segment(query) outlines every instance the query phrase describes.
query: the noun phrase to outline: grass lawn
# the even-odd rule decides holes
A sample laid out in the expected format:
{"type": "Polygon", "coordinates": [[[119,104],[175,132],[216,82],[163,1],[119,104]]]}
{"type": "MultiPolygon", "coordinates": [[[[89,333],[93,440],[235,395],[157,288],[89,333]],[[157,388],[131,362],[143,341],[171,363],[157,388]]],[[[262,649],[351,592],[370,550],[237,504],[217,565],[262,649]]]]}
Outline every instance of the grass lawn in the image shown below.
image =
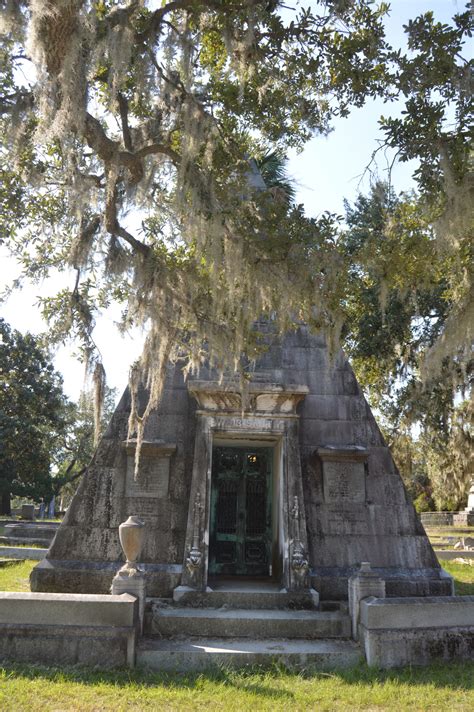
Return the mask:
{"type": "MultiPolygon", "coordinates": [[[[455,585],[455,591],[457,595],[474,595],[474,562],[470,565],[457,563],[449,560],[442,560],[442,567],[453,576],[455,585]]],[[[462,558],[462,551],[459,556],[462,558]]]]}
{"type": "Polygon", "coordinates": [[[345,671],[296,674],[277,669],[267,672],[252,670],[235,672],[224,670],[213,673],[191,674],[155,674],[136,671],[94,672],[73,668],[58,669],[9,665],[0,669],[0,709],[4,712],[31,710],[98,712],[131,712],[147,710],[220,710],[241,712],[263,710],[315,710],[319,712],[337,710],[403,710],[466,711],[474,709],[474,665],[464,663],[386,671],[370,670],[364,665],[345,671]]]}
{"type": "MultiPolygon", "coordinates": [[[[39,562],[34,560],[25,560],[12,563],[4,567],[0,567],[0,591],[29,591],[29,576],[32,569],[39,562]]],[[[1,557],[1,548],[0,550],[0,559],[1,557]]]]}

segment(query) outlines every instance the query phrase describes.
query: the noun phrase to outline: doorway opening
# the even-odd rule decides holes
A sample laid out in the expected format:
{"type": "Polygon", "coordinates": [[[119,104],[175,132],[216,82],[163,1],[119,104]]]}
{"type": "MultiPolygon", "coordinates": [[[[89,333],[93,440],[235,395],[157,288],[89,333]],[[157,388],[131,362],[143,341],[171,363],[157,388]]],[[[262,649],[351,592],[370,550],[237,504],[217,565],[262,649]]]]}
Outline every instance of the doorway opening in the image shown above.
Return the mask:
{"type": "Polygon", "coordinates": [[[267,578],[272,576],[273,536],[273,466],[274,450],[270,447],[254,447],[249,444],[240,446],[217,446],[213,447],[212,466],[210,522],[209,559],[209,576],[267,578]]]}

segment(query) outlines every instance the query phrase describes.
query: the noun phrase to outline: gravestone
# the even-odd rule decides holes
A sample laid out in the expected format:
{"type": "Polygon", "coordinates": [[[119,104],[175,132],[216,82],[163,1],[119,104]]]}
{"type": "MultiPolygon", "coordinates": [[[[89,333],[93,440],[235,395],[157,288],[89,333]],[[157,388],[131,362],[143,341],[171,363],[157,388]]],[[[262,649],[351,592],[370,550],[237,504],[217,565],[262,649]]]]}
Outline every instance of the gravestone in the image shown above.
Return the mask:
{"type": "MultiPolygon", "coordinates": [[[[316,590],[322,599],[347,599],[348,579],[357,572],[362,561],[370,561],[374,574],[385,581],[387,596],[450,595],[452,581],[442,571],[391,456],[347,359],[341,352],[331,361],[324,338],[302,326],[280,340],[273,335],[271,323],[260,321],[257,327],[268,348],[252,369],[244,398],[235,373],[223,379],[204,365],[200,373],[185,380],[179,363],[168,366],[162,401],[147,422],[137,479],[134,475],[135,441],[126,440],[131,396],[126,389],[44,561],[32,573],[32,589],[38,591],[106,593],[122,561],[117,526],[133,514],[146,522],[147,535],[142,556],[148,596],[172,596],[174,589],[206,591],[215,575],[263,577],[290,591],[316,590]]],[[[143,409],[147,395],[144,388],[138,396],[143,409]]]]}
{"type": "Polygon", "coordinates": [[[35,508],[34,504],[23,504],[21,507],[21,518],[25,520],[32,521],[36,520],[35,519],[35,508]]]}

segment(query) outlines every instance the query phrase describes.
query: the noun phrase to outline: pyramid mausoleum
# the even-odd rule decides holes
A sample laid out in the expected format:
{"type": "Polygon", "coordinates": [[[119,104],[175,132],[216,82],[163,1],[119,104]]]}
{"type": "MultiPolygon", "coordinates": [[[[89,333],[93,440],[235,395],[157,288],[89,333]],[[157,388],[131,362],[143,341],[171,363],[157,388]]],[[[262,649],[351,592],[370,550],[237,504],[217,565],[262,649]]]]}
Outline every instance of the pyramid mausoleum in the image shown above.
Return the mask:
{"type": "MultiPolygon", "coordinates": [[[[146,539],[141,559],[146,576],[147,596],[169,597],[177,590],[207,591],[220,577],[273,582],[286,591],[317,591],[321,599],[347,599],[347,581],[365,560],[385,580],[387,596],[450,595],[451,579],[441,569],[377,425],[346,358],[341,352],[332,362],[324,339],[302,326],[281,340],[272,335],[271,324],[259,323],[259,331],[266,332],[269,348],[255,365],[244,404],[235,378],[219,381],[213,371],[203,368],[198,376],[184,380],[180,364],[169,364],[162,400],[147,422],[138,478],[134,477],[135,441],[126,440],[131,396],[126,390],[46,556],[31,574],[33,591],[108,593],[112,579],[123,562],[117,527],[133,514],[146,522],[146,539]]],[[[143,390],[139,397],[144,405],[148,394],[143,390]]]]}

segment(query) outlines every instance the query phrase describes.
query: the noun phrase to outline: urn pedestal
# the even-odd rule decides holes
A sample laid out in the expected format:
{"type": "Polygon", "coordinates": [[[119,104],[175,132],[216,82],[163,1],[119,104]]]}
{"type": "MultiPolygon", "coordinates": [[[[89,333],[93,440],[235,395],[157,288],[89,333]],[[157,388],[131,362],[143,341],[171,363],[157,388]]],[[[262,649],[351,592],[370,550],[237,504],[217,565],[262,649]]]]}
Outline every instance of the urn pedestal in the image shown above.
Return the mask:
{"type": "Polygon", "coordinates": [[[138,600],[139,630],[140,634],[143,632],[143,627],[146,591],[146,580],[144,572],[140,570],[138,562],[143,546],[145,534],[145,523],[137,516],[131,516],[119,526],[119,537],[121,545],[125,555],[126,562],[117,573],[112,582],[111,591],[112,595],[119,595],[125,593],[136,596],[138,600]]]}

